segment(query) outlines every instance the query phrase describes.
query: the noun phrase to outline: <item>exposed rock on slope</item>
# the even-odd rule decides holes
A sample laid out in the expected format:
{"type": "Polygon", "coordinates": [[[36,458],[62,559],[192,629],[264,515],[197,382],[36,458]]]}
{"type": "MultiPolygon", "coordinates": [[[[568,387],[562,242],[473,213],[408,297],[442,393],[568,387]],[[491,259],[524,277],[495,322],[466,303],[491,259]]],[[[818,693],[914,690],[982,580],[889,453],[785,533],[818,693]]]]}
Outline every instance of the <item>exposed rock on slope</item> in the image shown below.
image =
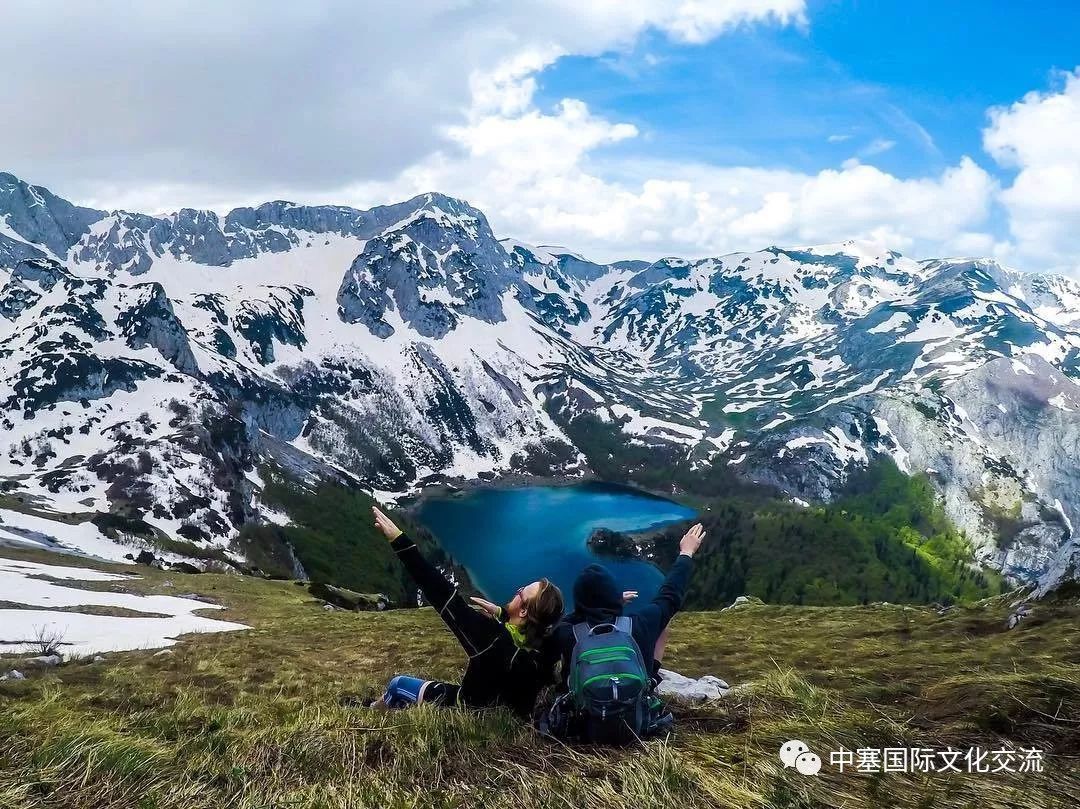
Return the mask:
{"type": "Polygon", "coordinates": [[[597,264],[562,249],[497,240],[481,211],[436,193],[368,211],[277,202],[218,215],[187,209],[165,217],[81,208],[4,173],[0,178],[0,374],[5,388],[0,478],[27,503],[71,514],[115,513],[145,520],[160,532],[226,548],[243,520],[284,518],[259,505],[259,465],[270,460],[304,477],[343,476],[382,491],[402,491],[425,479],[509,472],[575,474],[585,467],[583,433],[570,430],[579,418],[598,419],[619,441],[655,456],[726,468],[807,499],[829,499],[854,467],[887,453],[905,470],[930,474],[981,556],[1019,579],[1059,580],[1075,569],[1077,552],[1071,529],[1080,502],[1075,464],[1080,372],[1080,285],[1063,278],[1016,274],[987,260],[915,261],[873,245],[854,243],[790,250],[775,248],[708,259],[597,264]]]}

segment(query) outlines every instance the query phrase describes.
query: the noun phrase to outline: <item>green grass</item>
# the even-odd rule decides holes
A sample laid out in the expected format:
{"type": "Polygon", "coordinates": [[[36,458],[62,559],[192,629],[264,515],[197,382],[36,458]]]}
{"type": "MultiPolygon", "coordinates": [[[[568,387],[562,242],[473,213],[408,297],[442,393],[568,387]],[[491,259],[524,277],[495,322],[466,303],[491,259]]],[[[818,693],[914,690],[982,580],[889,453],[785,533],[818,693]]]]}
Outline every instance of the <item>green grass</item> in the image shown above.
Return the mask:
{"type": "MultiPolygon", "coordinates": [[[[928,608],[751,606],[723,612],[686,613],[676,617],[666,660],[688,675],[716,674],[743,687],[714,707],[680,707],[677,737],[626,752],[573,748],[545,741],[505,713],[420,710],[385,714],[351,706],[359,696],[376,693],[395,672],[450,678],[459,676],[464,656],[431,609],[370,613],[325,612],[302,588],[290,583],[214,574],[190,576],[139,568],[144,578],[124,585],[145,592],[200,592],[229,607],[213,616],[251,624],[248,632],[188,637],[167,657],[135,652],[109,655],[105,664],[68,664],[20,682],[0,682],[0,807],[136,807],[166,809],[285,807],[661,807],[815,807],[1025,809],[1072,808],[1080,791],[1080,601],[1037,604],[1033,615],[1012,632],[1003,630],[1008,598],[953,609],[941,616],[928,608]],[[825,769],[816,779],[783,770],[775,751],[792,737],[822,752],[836,747],[1037,745],[1051,751],[1044,774],[952,775],[862,775],[825,769]]],[[[4,551],[13,556],[56,561],[43,553],[4,551]]]]}
{"type": "Polygon", "coordinates": [[[854,605],[882,601],[916,604],[970,602],[1001,593],[1007,587],[1000,573],[972,564],[973,551],[966,538],[953,527],[926,475],[906,476],[887,458],[850,477],[847,488],[833,503],[805,507],[773,497],[733,494],[695,502],[699,517],[665,527],[647,537],[651,560],[666,568],[677,557],[679,539],[691,521],[701,521],[709,536],[695,561],[695,574],[688,593],[688,606],[707,609],[731,603],[739,595],[753,595],[771,603],[828,606],[854,605]]]}

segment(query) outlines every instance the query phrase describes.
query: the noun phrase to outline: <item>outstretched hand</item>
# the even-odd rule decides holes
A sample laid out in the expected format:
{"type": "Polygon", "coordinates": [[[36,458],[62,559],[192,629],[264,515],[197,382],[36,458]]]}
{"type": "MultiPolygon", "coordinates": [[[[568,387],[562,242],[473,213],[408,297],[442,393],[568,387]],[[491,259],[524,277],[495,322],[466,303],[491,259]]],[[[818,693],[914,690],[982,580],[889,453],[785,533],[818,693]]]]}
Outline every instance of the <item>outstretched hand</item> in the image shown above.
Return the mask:
{"type": "Polygon", "coordinates": [[[375,525],[384,535],[389,541],[393,541],[403,533],[389,517],[376,506],[372,506],[372,510],[374,515],[375,525]]]}
{"type": "Polygon", "coordinates": [[[476,597],[470,597],[470,600],[474,603],[474,607],[488,614],[493,617],[498,618],[500,611],[500,607],[494,603],[482,598],[476,597]]]}
{"type": "Polygon", "coordinates": [[[702,524],[698,523],[689,529],[681,539],[679,545],[680,554],[686,555],[692,557],[699,548],[706,534],[702,524]]]}

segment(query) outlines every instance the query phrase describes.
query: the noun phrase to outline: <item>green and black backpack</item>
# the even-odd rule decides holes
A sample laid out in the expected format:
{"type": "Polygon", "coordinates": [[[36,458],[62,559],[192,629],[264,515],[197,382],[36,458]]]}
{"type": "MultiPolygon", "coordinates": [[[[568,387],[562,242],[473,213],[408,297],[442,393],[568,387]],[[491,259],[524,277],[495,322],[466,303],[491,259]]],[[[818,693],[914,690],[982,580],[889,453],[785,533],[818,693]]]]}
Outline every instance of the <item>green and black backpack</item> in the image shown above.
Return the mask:
{"type": "Polygon", "coordinates": [[[581,735],[585,741],[599,744],[622,745],[629,744],[643,736],[647,725],[649,680],[640,648],[632,636],[632,622],[630,617],[620,616],[612,622],[590,627],[586,622],[573,625],[575,645],[571,656],[568,681],[570,698],[581,735]]]}

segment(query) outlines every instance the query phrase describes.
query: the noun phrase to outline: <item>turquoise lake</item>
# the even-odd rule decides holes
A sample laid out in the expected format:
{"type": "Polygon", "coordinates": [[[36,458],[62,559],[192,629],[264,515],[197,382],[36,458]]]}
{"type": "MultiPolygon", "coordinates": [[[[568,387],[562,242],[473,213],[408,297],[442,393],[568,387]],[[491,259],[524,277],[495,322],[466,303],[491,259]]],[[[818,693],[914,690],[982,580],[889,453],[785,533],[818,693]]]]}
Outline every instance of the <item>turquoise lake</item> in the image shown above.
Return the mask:
{"type": "Polygon", "coordinates": [[[608,560],[597,557],[587,548],[587,540],[594,529],[602,527],[618,531],[635,531],[694,517],[696,512],[679,504],[622,487],[596,482],[570,486],[538,486],[506,489],[488,488],[423,501],[416,512],[420,521],[436,535],[442,547],[467,568],[477,587],[496,603],[506,603],[519,587],[545,576],[561,587],[571,608],[573,581],[584,566],[597,561],[610,568],[623,590],[637,589],[642,600],[652,597],[664,576],[649,562],[608,560]]]}

